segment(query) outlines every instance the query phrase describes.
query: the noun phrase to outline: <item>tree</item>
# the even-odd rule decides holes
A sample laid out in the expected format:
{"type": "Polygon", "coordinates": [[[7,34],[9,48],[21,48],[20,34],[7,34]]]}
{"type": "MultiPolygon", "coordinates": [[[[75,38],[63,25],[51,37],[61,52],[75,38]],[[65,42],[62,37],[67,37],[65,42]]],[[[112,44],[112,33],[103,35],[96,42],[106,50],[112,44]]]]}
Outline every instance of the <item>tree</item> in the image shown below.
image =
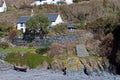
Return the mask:
{"type": "Polygon", "coordinates": [[[59,24],[55,26],[54,26],[52,30],[53,30],[53,32],[61,34],[61,33],[65,33],[67,30],[67,25],[63,24],[59,24]]]}
{"type": "Polygon", "coordinates": [[[9,40],[12,42],[16,37],[17,35],[18,37],[18,31],[15,29],[11,29],[13,30],[10,30],[9,34],[8,37],[9,35],[9,40]]]}
{"type": "MultiPolygon", "coordinates": [[[[38,37],[43,38],[48,32],[47,28],[50,24],[50,22],[48,18],[49,17],[47,17],[43,14],[39,13],[41,14],[37,14],[36,16],[33,16],[30,18],[31,19],[26,22],[26,30],[25,35],[29,35],[33,37],[34,36],[40,36],[38,37]]],[[[33,39],[33,38],[32,37],[32,39],[33,39]]]]}

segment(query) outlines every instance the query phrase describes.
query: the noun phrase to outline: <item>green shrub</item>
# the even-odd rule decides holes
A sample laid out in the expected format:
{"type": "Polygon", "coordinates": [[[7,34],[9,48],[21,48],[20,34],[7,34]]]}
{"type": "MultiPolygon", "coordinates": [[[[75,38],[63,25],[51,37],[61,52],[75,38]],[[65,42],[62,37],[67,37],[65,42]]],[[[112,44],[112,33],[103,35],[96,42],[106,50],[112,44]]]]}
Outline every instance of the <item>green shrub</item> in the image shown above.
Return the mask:
{"type": "Polygon", "coordinates": [[[5,49],[9,47],[9,44],[6,42],[0,42],[0,48],[5,49]]]}
{"type": "Polygon", "coordinates": [[[5,59],[6,61],[12,64],[15,64],[21,66],[25,65],[30,67],[31,68],[35,68],[40,65],[42,65],[44,61],[45,61],[50,64],[52,61],[52,59],[46,56],[43,56],[39,54],[31,53],[24,53],[24,56],[21,56],[21,53],[9,53],[5,59]]]}
{"type": "Polygon", "coordinates": [[[5,22],[0,22],[0,36],[2,37],[8,35],[8,33],[10,30],[10,29],[14,28],[12,27],[13,25],[12,24],[5,22]]]}
{"type": "Polygon", "coordinates": [[[28,46],[29,48],[33,48],[35,46],[31,43],[29,43],[28,46]]]}
{"type": "Polygon", "coordinates": [[[41,47],[36,49],[36,53],[41,54],[43,54],[47,52],[50,48],[51,47],[45,46],[43,47],[41,47]]]}
{"type": "Polygon", "coordinates": [[[2,32],[0,32],[0,37],[3,37],[4,33],[2,32]]]}
{"type": "Polygon", "coordinates": [[[52,30],[53,30],[53,32],[61,34],[61,33],[65,33],[67,29],[67,25],[63,24],[59,24],[55,26],[54,26],[52,30]]]}

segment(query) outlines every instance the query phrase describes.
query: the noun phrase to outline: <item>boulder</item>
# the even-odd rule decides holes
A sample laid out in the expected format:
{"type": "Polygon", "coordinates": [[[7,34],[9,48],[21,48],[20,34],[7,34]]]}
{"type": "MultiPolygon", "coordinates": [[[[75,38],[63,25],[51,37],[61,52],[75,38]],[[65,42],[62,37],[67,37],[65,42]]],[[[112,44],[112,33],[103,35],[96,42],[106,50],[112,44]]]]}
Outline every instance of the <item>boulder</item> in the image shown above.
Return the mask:
{"type": "Polygon", "coordinates": [[[3,60],[0,59],[0,71],[8,70],[12,68],[14,67],[12,65],[8,63],[3,60]]]}
{"type": "Polygon", "coordinates": [[[71,71],[75,71],[80,70],[84,68],[81,62],[80,62],[78,57],[70,57],[64,60],[58,60],[56,59],[52,62],[51,67],[52,65],[52,69],[58,69],[62,70],[62,69],[66,68],[66,70],[71,71]]]}
{"type": "Polygon", "coordinates": [[[84,68],[83,64],[80,62],[79,58],[75,57],[70,57],[72,58],[68,58],[67,61],[67,70],[72,71],[76,71],[80,70],[84,68]]]}

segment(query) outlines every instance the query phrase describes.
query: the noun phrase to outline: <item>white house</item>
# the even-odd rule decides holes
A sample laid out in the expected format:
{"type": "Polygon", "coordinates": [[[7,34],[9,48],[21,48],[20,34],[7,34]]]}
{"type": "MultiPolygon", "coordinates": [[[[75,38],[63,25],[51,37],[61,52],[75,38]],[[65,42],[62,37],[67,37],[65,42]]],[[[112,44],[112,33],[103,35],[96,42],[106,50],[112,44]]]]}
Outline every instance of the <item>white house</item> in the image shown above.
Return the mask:
{"type": "Polygon", "coordinates": [[[34,1],[31,5],[32,6],[37,5],[35,6],[46,4],[63,4],[61,3],[72,4],[73,2],[73,0],[38,0],[34,1]]]}
{"type": "Polygon", "coordinates": [[[7,8],[6,4],[4,0],[0,0],[0,12],[4,12],[8,9],[7,8]]]}
{"type": "Polygon", "coordinates": [[[17,22],[17,25],[16,26],[17,30],[21,30],[21,31],[25,32],[26,28],[25,23],[26,22],[32,17],[30,16],[23,16],[22,18],[21,16],[17,22]]]}
{"type": "Polygon", "coordinates": [[[61,14],[43,14],[48,17],[48,18],[51,22],[51,26],[54,26],[58,24],[63,23],[63,21],[60,15],[61,14]]]}
{"type": "MultiPolygon", "coordinates": [[[[60,15],[61,14],[45,14],[43,15],[47,16],[50,21],[51,21],[51,25],[49,26],[54,26],[58,24],[63,23],[63,21],[60,15]]],[[[17,22],[17,27],[16,25],[17,30],[22,30],[24,33],[26,29],[25,21],[26,22],[32,17],[30,16],[24,16],[20,18],[17,22]]]]}

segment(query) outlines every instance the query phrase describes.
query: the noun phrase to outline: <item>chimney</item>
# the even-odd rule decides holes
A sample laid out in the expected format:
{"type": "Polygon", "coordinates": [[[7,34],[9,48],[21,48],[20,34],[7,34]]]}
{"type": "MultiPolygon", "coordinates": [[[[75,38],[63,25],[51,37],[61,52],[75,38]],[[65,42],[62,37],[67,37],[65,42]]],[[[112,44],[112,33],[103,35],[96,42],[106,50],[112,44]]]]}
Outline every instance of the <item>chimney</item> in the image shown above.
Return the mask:
{"type": "Polygon", "coordinates": [[[33,8],[31,11],[31,16],[35,15],[34,14],[33,8]]]}

